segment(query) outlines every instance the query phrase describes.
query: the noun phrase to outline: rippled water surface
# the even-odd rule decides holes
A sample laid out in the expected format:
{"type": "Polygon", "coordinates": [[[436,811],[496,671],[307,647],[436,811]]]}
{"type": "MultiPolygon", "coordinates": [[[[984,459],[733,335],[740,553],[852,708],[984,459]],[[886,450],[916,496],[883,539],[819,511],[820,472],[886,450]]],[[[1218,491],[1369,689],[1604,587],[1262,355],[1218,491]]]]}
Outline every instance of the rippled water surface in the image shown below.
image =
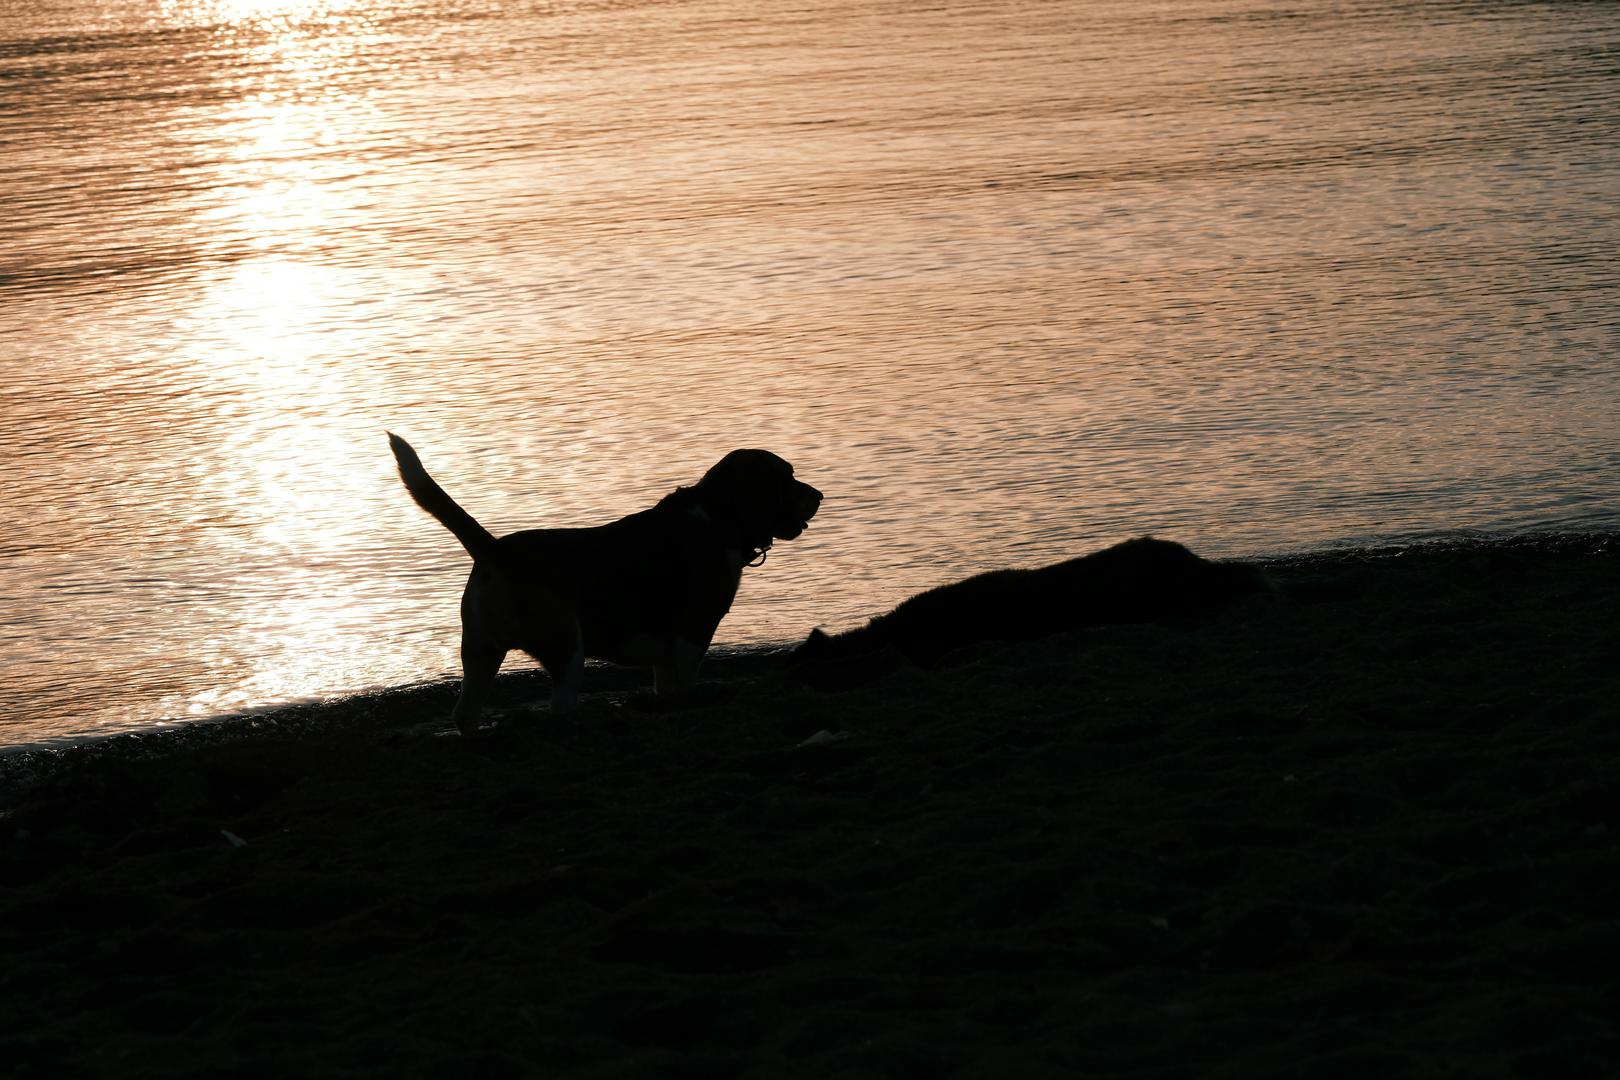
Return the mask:
{"type": "Polygon", "coordinates": [[[464,553],[397,485],[382,430],[406,434],[447,489],[492,529],[598,522],[643,507],[738,445],[776,449],[829,496],[812,529],[748,575],[721,642],[776,642],[878,612],[912,591],[994,565],[1042,563],[1150,531],[1212,554],[1245,554],[1449,530],[1616,529],[1620,512],[1620,9],[1594,3],[1047,2],[945,5],[373,0],[22,0],[0,6],[0,425],[7,528],[0,537],[0,743],[16,745],[427,678],[452,672],[464,553]]]}

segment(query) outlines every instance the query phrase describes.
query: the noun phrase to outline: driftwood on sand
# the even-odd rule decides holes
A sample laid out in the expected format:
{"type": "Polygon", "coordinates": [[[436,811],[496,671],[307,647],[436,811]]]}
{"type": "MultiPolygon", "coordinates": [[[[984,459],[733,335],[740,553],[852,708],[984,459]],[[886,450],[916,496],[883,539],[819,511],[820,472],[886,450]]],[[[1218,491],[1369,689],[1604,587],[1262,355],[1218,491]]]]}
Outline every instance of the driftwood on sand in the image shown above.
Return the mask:
{"type": "Polygon", "coordinates": [[[1246,596],[1273,592],[1273,584],[1262,569],[1252,563],[1207,561],[1178,543],[1143,536],[1094,553],[1038,568],[994,570],[920,593],[859,628],[832,636],[815,629],[793,654],[794,662],[837,660],[890,649],[916,663],[935,663],[957,648],[989,641],[1032,641],[1066,631],[1101,625],[1158,622],[1199,613],[1246,596]]]}

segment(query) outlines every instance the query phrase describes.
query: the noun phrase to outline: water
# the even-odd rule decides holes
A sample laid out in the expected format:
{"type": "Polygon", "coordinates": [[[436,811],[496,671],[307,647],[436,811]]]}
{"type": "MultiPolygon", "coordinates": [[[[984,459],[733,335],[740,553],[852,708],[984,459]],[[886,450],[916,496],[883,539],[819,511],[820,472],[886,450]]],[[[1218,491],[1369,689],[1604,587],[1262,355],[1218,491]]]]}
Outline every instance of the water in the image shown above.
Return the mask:
{"type": "Polygon", "coordinates": [[[0,423],[7,528],[0,540],[0,743],[16,746],[452,674],[463,552],[397,485],[382,430],[404,433],[447,488],[493,530],[602,521],[645,506],[737,445],[774,448],[829,495],[821,518],[747,577],[721,642],[768,643],[858,621],[914,591],[994,565],[1042,563],[1150,531],[1223,556],[1449,531],[1620,528],[1620,11],[1593,3],[1038,2],[917,7],[811,0],[799,4],[414,0],[24,0],[0,7],[0,423]]]}

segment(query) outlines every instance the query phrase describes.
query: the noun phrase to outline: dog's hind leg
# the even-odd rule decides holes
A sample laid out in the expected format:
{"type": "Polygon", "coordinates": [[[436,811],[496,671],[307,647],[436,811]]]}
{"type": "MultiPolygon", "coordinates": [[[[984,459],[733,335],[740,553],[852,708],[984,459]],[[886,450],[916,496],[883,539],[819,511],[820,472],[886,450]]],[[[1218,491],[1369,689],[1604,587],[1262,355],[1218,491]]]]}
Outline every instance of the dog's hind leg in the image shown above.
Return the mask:
{"type": "Polygon", "coordinates": [[[583,681],[585,658],[583,637],[579,626],[575,623],[571,633],[557,633],[548,647],[526,649],[546,670],[552,681],[550,709],[553,714],[567,714],[577,709],[580,688],[583,681]]]}
{"type": "Polygon", "coordinates": [[[461,648],[463,679],[461,692],[453,711],[453,719],[462,735],[471,735],[477,730],[479,716],[493,686],[507,650],[464,637],[461,648]]]}

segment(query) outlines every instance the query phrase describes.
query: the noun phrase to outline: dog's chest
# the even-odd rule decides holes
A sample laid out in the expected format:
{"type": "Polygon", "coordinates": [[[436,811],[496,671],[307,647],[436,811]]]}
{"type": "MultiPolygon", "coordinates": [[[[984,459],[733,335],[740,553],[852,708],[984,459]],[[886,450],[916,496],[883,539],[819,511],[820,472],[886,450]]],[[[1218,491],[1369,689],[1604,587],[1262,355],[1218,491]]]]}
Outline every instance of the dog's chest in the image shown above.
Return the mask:
{"type": "Polygon", "coordinates": [[[735,600],[745,562],[741,550],[709,548],[703,551],[667,552],[642,560],[630,560],[612,569],[605,569],[579,597],[579,615],[589,655],[625,663],[668,663],[667,653],[674,638],[707,644],[735,600]]]}

